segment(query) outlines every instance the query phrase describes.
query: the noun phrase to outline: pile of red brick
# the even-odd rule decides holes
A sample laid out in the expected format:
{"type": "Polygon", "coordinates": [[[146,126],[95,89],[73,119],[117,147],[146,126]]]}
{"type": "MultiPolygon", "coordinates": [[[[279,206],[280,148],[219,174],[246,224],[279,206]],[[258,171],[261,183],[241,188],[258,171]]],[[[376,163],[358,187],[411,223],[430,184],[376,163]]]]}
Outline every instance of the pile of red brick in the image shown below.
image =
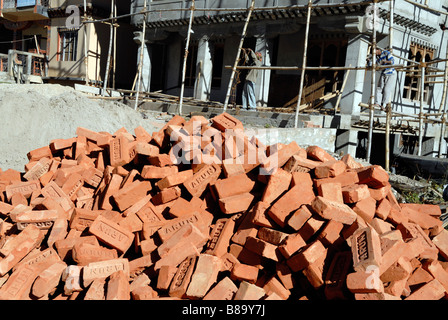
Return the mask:
{"type": "Polygon", "coordinates": [[[176,115],[160,131],[149,134],[140,126],[131,134],[123,128],[113,134],[78,128],[75,138],[54,140],[47,146],[30,151],[24,173],[13,170],[0,171],[0,299],[133,299],[138,300],[168,298],[221,300],[328,299],[392,300],[397,299],[442,299],[448,291],[448,232],[442,228],[440,207],[430,205],[399,204],[392,193],[387,172],[379,166],[363,167],[348,155],[339,161],[319,147],[300,148],[297,143],[265,145],[237,130],[235,135],[224,135],[225,130],[242,129],[242,122],[225,113],[208,120],[198,115],[187,121],[176,115]],[[225,150],[236,161],[208,162],[204,160],[220,160],[225,150]],[[242,148],[232,142],[242,138],[242,148]],[[172,156],[180,152],[183,162],[172,156]],[[246,161],[255,153],[257,161],[246,161]]]}

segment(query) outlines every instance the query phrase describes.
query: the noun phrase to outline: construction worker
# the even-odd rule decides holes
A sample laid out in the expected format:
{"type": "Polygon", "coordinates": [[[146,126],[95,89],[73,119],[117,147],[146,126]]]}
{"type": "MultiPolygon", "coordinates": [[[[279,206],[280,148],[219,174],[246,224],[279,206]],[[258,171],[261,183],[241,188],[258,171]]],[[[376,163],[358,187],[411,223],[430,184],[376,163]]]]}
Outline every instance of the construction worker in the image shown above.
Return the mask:
{"type": "MultiPolygon", "coordinates": [[[[391,103],[391,100],[394,90],[396,84],[397,74],[396,70],[393,68],[386,68],[382,70],[381,75],[377,85],[376,94],[376,106],[380,107],[384,111],[387,104],[391,103]]],[[[395,60],[390,51],[377,48],[375,53],[376,57],[377,65],[382,66],[393,65],[395,64],[395,60]]],[[[368,65],[371,66],[372,64],[371,60],[368,60],[368,65]]]]}
{"type": "MultiPolygon", "coordinates": [[[[256,109],[255,85],[257,80],[258,74],[258,69],[251,69],[248,73],[246,77],[245,83],[243,88],[242,99],[242,108],[246,110],[255,111],[256,109]]],[[[255,53],[252,49],[243,49],[245,65],[250,66],[261,66],[262,62],[262,55],[259,51],[255,53]]]]}

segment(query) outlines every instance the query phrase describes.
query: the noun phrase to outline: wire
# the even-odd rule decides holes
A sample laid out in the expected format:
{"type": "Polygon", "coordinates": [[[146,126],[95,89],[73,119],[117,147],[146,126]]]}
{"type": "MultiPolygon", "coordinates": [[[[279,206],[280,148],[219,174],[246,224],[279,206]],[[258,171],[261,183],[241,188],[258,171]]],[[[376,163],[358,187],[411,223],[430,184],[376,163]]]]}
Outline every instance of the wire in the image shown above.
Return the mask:
{"type": "Polygon", "coordinates": [[[22,39],[18,40],[6,41],[0,42],[0,44],[12,43],[26,41],[30,40],[34,40],[34,37],[32,37],[30,38],[22,39]]]}

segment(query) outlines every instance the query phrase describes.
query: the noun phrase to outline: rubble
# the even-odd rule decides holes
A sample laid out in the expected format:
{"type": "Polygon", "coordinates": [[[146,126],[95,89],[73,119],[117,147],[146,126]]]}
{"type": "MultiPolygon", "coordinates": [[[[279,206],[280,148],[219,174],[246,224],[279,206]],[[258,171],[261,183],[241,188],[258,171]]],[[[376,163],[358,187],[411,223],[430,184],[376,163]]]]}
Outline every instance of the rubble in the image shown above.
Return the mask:
{"type": "Polygon", "coordinates": [[[245,136],[241,122],[225,112],[209,120],[197,115],[188,120],[176,115],[160,130],[150,134],[140,127],[132,133],[123,128],[113,133],[99,132],[79,127],[74,138],[51,140],[49,145],[29,151],[25,172],[0,169],[0,299],[83,300],[149,300],[153,299],[256,300],[354,299],[359,300],[444,299],[448,291],[448,231],[443,228],[440,206],[425,204],[400,204],[392,191],[389,174],[381,166],[363,165],[348,155],[339,160],[317,146],[302,148],[296,143],[264,146],[257,138],[245,136]]]}

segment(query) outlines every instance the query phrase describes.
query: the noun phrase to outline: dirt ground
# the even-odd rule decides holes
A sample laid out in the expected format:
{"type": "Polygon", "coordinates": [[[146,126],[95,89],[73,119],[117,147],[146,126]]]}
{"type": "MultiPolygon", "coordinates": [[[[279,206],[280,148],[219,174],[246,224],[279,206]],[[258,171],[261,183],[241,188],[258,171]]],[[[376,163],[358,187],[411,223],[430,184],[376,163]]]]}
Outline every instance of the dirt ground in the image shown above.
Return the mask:
{"type": "Polygon", "coordinates": [[[34,84],[28,85],[0,84],[0,168],[4,170],[9,168],[24,172],[24,165],[28,162],[27,155],[29,151],[49,144],[52,139],[61,138],[70,138],[76,136],[76,128],[80,126],[96,131],[104,131],[112,133],[123,127],[133,134],[135,128],[141,125],[149,132],[158,131],[165,122],[164,117],[155,113],[147,112],[143,114],[126,105],[116,102],[97,99],[89,99],[86,94],[76,91],[72,88],[59,85],[47,84],[40,85],[34,84]]]}

